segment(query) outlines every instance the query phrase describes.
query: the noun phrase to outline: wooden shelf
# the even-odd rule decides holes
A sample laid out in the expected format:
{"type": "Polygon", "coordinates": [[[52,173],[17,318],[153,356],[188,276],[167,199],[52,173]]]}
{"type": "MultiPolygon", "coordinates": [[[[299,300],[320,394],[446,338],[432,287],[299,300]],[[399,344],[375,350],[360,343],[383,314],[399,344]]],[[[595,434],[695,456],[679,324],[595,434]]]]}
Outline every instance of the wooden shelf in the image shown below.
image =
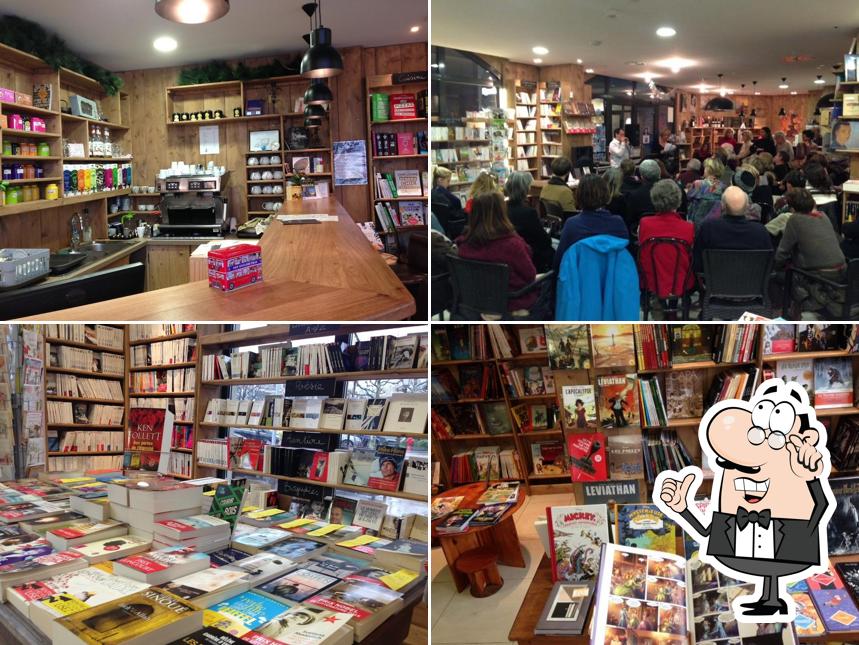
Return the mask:
{"type": "Polygon", "coordinates": [[[191,120],[185,121],[167,121],[166,126],[196,126],[217,125],[231,123],[279,119],[285,116],[293,116],[290,114],[285,115],[277,114],[265,114],[263,115],[256,115],[237,117],[226,117],[218,119],[191,120]]]}
{"type": "Polygon", "coordinates": [[[512,439],[514,435],[513,433],[503,433],[498,435],[482,434],[475,434],[455,435],[451,437],[443,438],[434,438],[433,440],[448,442],[449,441],[477,441],[491,439],[495,440],[498,439],[512,439]]]}
{"type": "Polygon", "coordinates": [[[510,401],[540,401],[548,399],[555,399],[558,395],[555,393],[545,393],[547,394],[529,395],[518,397],[510,397],[510,401]]]}
{"type": "Polygon", "coordinates": [[[144,397],[142,398],[151,397],[155,398],[168,397],[193,397],[195,394],[194,390],[189,392],[129,392],[128,397],[144,397]]]}
{"type": "Polygon", "coordinates": [[[389,160],[406,159],[425,158],[429,157],[427,153],[420,154],[400,155],[394,155],[372,156],[373,160],[389,160]]]}
{"type": "Polygon", "coordinates": [[[133,161],[133,157],[63,157],[63,162],[76,163],[84,162],[82,163],[102,162],[106,163],[123,162],[129,162],[133,161]]]}
{"type": "MultiPolygon", "coordinates": [[[[297,332],[293,330],[293,326],[288,324],[274,324],[242,330],[237,330],[201,335],[198,342],[200,346],[248,345],[265,344],[289,340],[300,340],[330,335],[340,335],[379,330],[381,326],[377,323],[345,323],[332,325],[325,324],[311,325],[300,325],[301,331],[297,332]]],[[[413,327],[415,332],[419,332],[419,324],[405,321],[399,326],[406,327],[413,327]]]]}
{"type": "Polygon", "coordinates": [[[60,423],[48,423],[46,428],[53,429],[84,430],[103,430],[124,431],[124,425],[94,424],[86,424],[70,423],[66,424],[60,423]]]}
{"type": "Polygon", "coordinates": [[[859,357],[859,354],[850,353],[845,350],[832,350],[828,351],[820,351],[798,352],[785,353],[768,355],[763,356],[763,362],[777,362],[786,360],[807,359],[835,358],[838,357],[859,357]]]}
{"type": "Polygon", "coordinates": [[[46,372],[53,373],[69,374],[95,378],[99,378],[113,380],[124,380],[124,374],[116,374],[97,372],[86,370],[70,368],[66,368],[51,366],[45,368],[46,372]]]}
{"type": "Polygon", "coordinates": [[[390,202],[413,201],[424,201],[429,198],[426,196],[417,196],[413,197],[406,197],[384,198],[377,198],[373,200],[375,203],[382,202],[390,202]]]}
{"type": "Polygon", "coordinates": [[[130,129],[131,126],[99,120],[89,118],[66,113],[61,115],[63,121],[68,121],[83,122],[88,124],[97,125],[101,127],[106,127],[110,130],[123,131],[130,129]]]}
{"type": "Polygon", "coordinates": [[[21,138],[52,139],[60,138],[61,134],[48,132],[38,132],[21,130],[10,128],[0,128],[0,132],[4,137],[21,138]]]}
{"type": "Polygon", "coordinates": [[[193,449],[177,447],[172,447],[169,449],[173,452],[178,452],[182,453],[191,454],[193,453],[193,449]]]}
{"type": "Polygon", "coordinates": [[[422,123],[427,121],[427,117],[418,117],[414,118],[402,119],[398,119],[383,121],[370,121],[371,128],[380,125],[386,125],[404,123],[422,123]]]}
{"type": "Polygon", "coordinates": [[[231,379],[203,380],[201,385],[218,386],[268,384],[277,384],[287,381],[296,381],[326,378],[342,381],[347,381],[383,379],[427,378],[427,368],[408,368],[410,369],[342,372],[301,376],[259,377],[231,379]]]}
{"type": "Polygon", "coordinates": [[[71,451],[67,452],[61,451],[50,451],[46,454],[50,457],[88,456],[120,455],[123,455],[124,451],[71,451]]]}
{"type": "Polygon", "coordinates": [[[102,346],[55,338],[46,338],[45,342],[52,345],[59,345],[86,349],[117,354],[124,354],[124,350],[120,349],[102,346]]]}
{"type": "Polygon", "coordinates": [[[124,399],[113,400],[109,399],[88,398],[82,397],[76,397],[56,395],[46,395],[46,400],[51,401],[66,401],[84,403],[90,403],[123,406],[125,402],[124,399]]]}
{"type": "Polygon", "coordinates": [[[753,365],[757,365],[756,361],[752,360],[753,361],[737,362],[717,363],[713,361],[706,361],[683,363],[667,367],[642,370],[638,370],[638,374],[649,374],[674,371],[709,369],[717,368],[722,369],[728,369],[734,367],[739,367],[753,365]]]}
{"type": "Polygon", "coordinates": [[[555,437],[559,435],[563,435],[563,431],[560,427],[555,429],[524,432],[519,432],[520,436],[527,440],[530,439],[537,439],[542,438],[555,437]]]}
{"type": "Polygon", "coordinates": [[[220,428],[237,428],[267,430],[277,432],[313,432],[325,434],[342,434],[376,436],[407,437],[418,437],[427,438],[430,436],[425,433],[409,433],[378,431],[339,429],[311,428],[294,428],[282,426],[249,425],[245,424],[223,424],[211,422],[200,422],[199,426],[203,427],[220,428]]]}
{"type": "Polygon", "coordinates": [[[99,199],[127,195],[131,193],[131,188],[125,188],[108,191],[104,191],[83,195],[64,197],[61,199],[54,202],[53,203],[59,206],[71,205],[99,199]]]}
{"type": "Polygon", "coordinates": [[[157,337],[146,339],[141,339],[129,341],[129,346],[135,346],[178,339],[183,338],[187,338],[195,336],[198,331],[193,330],[157,337]]]}
{"type": "Polygon", "coordinates": [[[7,180],[7,183],[11,185],[20,185],[36,183],[58,182],[62,183],[64,177],[44,177],[42,178],[25,179],[13,180],[7,180]]]}
{"type": "Polygon", "coordinates": [[[173,473],[166,473],[166,476],[171,477],[175,479],[179,479],[188,480],[193,478],[192,476],[184,475],[173,473]]]}
{"type": "Polygon", "coordinates": [[[537,480],[560,479],[566,479],[570,477],[569,473],[551,474],[542,474],[528,473],[528,480],[537,480]]]}
{"type": "Polygon", "coordinates": [[[1,155],[0,160],[4,161],[8,160],[19,161],[32,161],[36,162],[41,161],[56,161],[63,158],[56,156],[21,155],[1,155]]]}
{"type": "MultiPolygon", "coordinates": [[[[398,498],[416,501],[427,501],[427,496],[399,491],[386,491],[368,487],[345,484],[332,484],[304,478],[286,476],[245,469],[234,468],[231,472],[266,477],[272,477],[281,480],[296,483],[315,485],[335,489],[346,490],[368,494],[398,498]]],[[[210,468],[217,468],[219,467],[203,464],[197,463],[202,466],[210,468]]]]}
{"type": "Polygon", "coordinates": [[[175,369],[193,367],[197,366],[195,361],[188,361],[186,362],[181,362],[169,364],[165,364],[146,366],[133,366],[129,368],[129,372],[151,371],[154,370],[175,369]]]}

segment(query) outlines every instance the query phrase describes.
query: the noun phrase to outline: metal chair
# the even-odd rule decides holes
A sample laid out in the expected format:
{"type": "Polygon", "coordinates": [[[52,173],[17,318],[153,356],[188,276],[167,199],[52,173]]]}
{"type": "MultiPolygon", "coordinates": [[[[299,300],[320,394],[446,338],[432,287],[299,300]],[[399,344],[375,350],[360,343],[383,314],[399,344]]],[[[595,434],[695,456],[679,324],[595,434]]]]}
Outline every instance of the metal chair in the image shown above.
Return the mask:
{"type": "MultiPolygon", "coordinates": [[[[786,272],[785,289],[785,295],[783,307],[783,316],[788,318],[790,306],[794,273],[801,275],[805,280],[827,286],[835,290],[844,291],[845,297],[841,312],[838,318],[842,320],[856,319],[851,314],[853,308],[859,306],[859,258],[848,261],[845,282],[840,283],[824,278],[810,271],[790,266],[786,272]]],[[[797,315],[802,313],[797,311],[797,315]]]]}
{"type": "Polygon", "coordinates": [[[768,290],[773,263],[774,250],[722,250],[708,249],[703,252],[703,296],[702,319],[707,320],[737,320],[746,310],[768,317],[772,317],[770,300],[768,290]]]}
{"type": "Polygon", "coordinates": [[[508,308],[509,301],[541,288],[548,280],[550,285],[554,272],[543,273],[533,282],[515,291],[509,292],[505,289],[509,282],[509,268],[506,264],[484,262],[464,259],[454,254],[447,254],[452,291],[451,320],[481,320],[488,316],[494,319],[508,319],[512,318],[508,308]]]}
{"type": "Polygon", "coordinates": [[[690,320],[691,294],[695,288],[694,280],[691,287],[687,289],[686,285],[693,274],[692,247],[687,241],[671,237],[654,237],[646,240],[639,248],[638,263],[643,281],[641,296],[642,300],[643,320],[648,320],[650,309],[651,296],[655,296],[663,305],[663,311],[668,314],[675,314],[681,309],[676,305],[682,302],[682,320],[690,320]],[[670,284],[661,283],[657,267],[657,257],[666,258],[664,264],[672,265],[670,284]],[[649,267],[654,284],[647,284],[647,275],[644,270],[644,260],[649,255],[649,267]],[[686,262],[686,270],[681,269],[684,258],[686,262]],[[668,295],[660,296],[663,292],[668,295]]]}

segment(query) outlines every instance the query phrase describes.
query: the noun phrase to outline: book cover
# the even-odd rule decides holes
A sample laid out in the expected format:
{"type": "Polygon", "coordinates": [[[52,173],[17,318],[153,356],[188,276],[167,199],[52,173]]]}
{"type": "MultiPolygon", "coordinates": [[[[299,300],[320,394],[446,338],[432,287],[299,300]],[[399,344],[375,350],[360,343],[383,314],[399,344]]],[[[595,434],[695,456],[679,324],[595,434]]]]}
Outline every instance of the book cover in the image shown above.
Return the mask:
{"type": "Polygon", "coordinates": [[[844,324],[799,324],[796,326],[797,342],[797,351],[803,352],[808,351],[831,351],[844,349],[846,341],[844,333],[844,324]]]}
{"type": "Polygon", "coordinates": [[[802,386],[808,394],[809,400],[814,401],[814,376],[813,361],[810,359],[792,359],[779,361],[776,366],[776,376],[782,379],[787,383],[794,382],[802,386]]]}
{"type": "Polygon", "coordinates": [[[254,634],[259,634],[278,642],[293,645],[308,645],[327,642],[336,634],[347,625],[351,617],[345,614],[332,612],[319,607],[307,606],[298,606],[273,619],[259,628],[252,634],[247,636],[254,645],[254,634]]]}
{"type": "Polygon", "coordinates": [[[338,578],[325,574],[301,568],[290,572],[259,587],[258,589],[284,600],[295,602],[301,602],[321,591],[339,582],[338,578]]]}
{"type": "Polygon", "coordinates": [[[796,351],[796,341],[794,324],[764,324],[763,329],[764,333],[763,350],[764,356],[785,353],[790,353],[796,351]]]}
{"type": "Polygon", "coordinates": [[[496,524],[500,521],[512,504],[503,503],[501,504],[488,504],[481,507],[469,518],[468,528],[491,526],[496,524]]]}
{"type": "Polygon", "coordinates": [[[593,363],[595,368],[612,367],[635,368],[635,348],[633,328],[632,324],[594,324],[590,326],[593,348],[593,363]]]}
{"type": "Polygon", "coordinates": [[[459,496],[455,497],[437,497],[432,500],[431,509],[431,521],[439,520],[453,513],[459,506],[464,498],[463,496],[459,496]]]}
{"type": "Polygon", "coordinates": [[[607,454],[610,480],[623,480],[644,479],[644,472],[641,431],[636,430],[625,430],[613,434],[606,438],[607,444],[607,454]]]}
{"type": "Polygon", "coordinates": [[[142,537],[129,535],[129,536],[114,537],[103,540],[88,543],[76,546],[72,550],[80,554],[91,562],[96,562],[108,559],[116,559],[126,554],[138,553],[146,550],[151,546],[151,541],[142,537]]]}
{"type": "Polygon", "coordinates": [[[377,535],[382,525],[389,506],[383,502],[378,502],[365,499],[358,500],[352,524],[367,529],[377,535]]]}
{"type": "Polygon", "coordinates": [[[703,386],[704,372],[700,370],[685,370],[681,371],[670,371],[665,376],[665,398],[666,414],[668,419],[674,419],[698,417],[703,416],[703,386]]]}
{"type": "Polygon", "coordinates": [[[379,445],[376,449],[371,471],[367,484],[371,488],[382,490],[397,491],[400,485],[406,449],[402,447],[379,445]]]}
{"type": "Polygon", "coordinates": [[[597,415],[594,389],[591,384],[585,385],[563,385],[561,389],[564,412],[564,424],[566,428],[574,428],[578,429],[595,428],[597,424],[597,415]]]}
{"type": "Polygon", "coordinates": [[[582,633],[594,593],[594,585],[592,580],[574,584],[562,582],[557,582],[550,593],[540,619],[535,628],[535,635],[574,635],[582,633]]]}
{"type": "Polygon", "coordinates": [[[207,626],[170,643],[167,645],[256,645],[249,641],[237,636],[232,635],[214,626],[207,626]]]}
{"type": "Polygon", "coordinates": [[[268,549],[267,552],[287,558],[292,561],[298,562],[310,555],[324,552],[328,548],[325,544],[309,539],[297,536],[287,538],[287,539],[268,549]]]}
{"type": "Polygon", "coordinates": [[[672,364],[678,364],[711,361],[713,357],[713,349],[715,325],[690,324],[672,325],[671,330],[671,344],[672,364]]]}
{"type": "Polygon", "coordinates": [[[640,424],[637,378],[633,373],[625,375],[603,375],[597,377],[598,412],[601,428],[621,428],[629,426],[636,426],[640,424]]]}
{"type": "Polygon", "coordinates": [[[825,408],[848,407],[853,405],[853,389],[852,358],[826,358],[814,360],[814,408],[825,408]]]}
{"type": "MultiPolygon", "coordinates": [[[[247,591],[214,605],[210,609],[217,613],[222,614],[239,622],[249,629],[253,630],[286,611],[292,607],[294,603],[277,600],[266,595],[253,591],[247,591]]],[[[231,630],[226,630],[232,634],[231,630]]]]}
{"type": "Polygon", "coordinates": [[[258,527],[253,532],[233,537],[234,546],[240,545],[258,549],[262,549],[275,544],[289,537],[289,532],[284,530],[273,527],[266,528],[258,527]]]}
{"type": "Polygon", "coordinates": [[[228,570],[220,567],[206,569],[181,577],[159,587],[183,599],[192,601],[196,598],[238,583],[244,579],[246,572],[238,570],[228,570]]]}
{"type": "Polygon", "coordinates": [[[343,579],[356,572],[366,567],[367,561],[363,559],[355,558],[337,553],[324,554],[314,555],[303,563],[306,569],[338,578],[343,579]]]}
{"type": "Polygon", "coordinates": [[[334,495],[330,509],[329,522],[339,524],[352,525],[358,501],[354,499],[334,495]]]}
{"type": "Polygon", "coordinates": [[[346,400],[342,398],[327,398],[323,403],[321,422],[321,427],[327,429],[341,429],[344,423],[346,411],[346,400]]]}
{"type": "Polygon", "coordinates": [[[444,533],[450,533],[459,532],[467,529],[468,523],[470,519],[477,510],[473,508],[458,508],[452,512],[443,520],[436,525],[436,531],[444,533]]]}
{"type": "Polygon", "coordinates": [[[662,513],[654,504],[623,504],[617,506],[616,519],[616,542],[620,545],[658,551],[665,553],[678,555],[677,538],[679,530],[676,524],[662,513]]]}
{"type": "Polygon", "coordinates": [[[606,456],[606,436],[598,432],[585,434],[579,433],[570,433],[566,435],[567,447],[567,454],[569,462],[572,481],[576,483],[603,481],[608,480],[608,466],[606,456]]]}
{"type": "Polygon", "coordinates": [[[545,328],[547,349],[549,356],[550,367],[554,370],[579,369],[579,370],[590,369],[592,360],[589,331],[589,324],[570,324],[566,325],[548,324],[545,328]]]}
{"type": "Polygon", "coordinates": [[[93,607],[146,589],[150,585],[119,576],[110,574],[96,567],[89,567],[75,571],[54,576],[46,580],[29,582],[12,587],[12,591],[28,603],[38,603],[54,616],[64,616],[89,607],[93,607]]]}
{"type": "Polygon", "coordinates": [[[606,505],[582,505],[580,506],[561,506],[547,507],[547,522],[549,534],[550,554],[552,562],[553,581],[577,581],[594,579],[598,573],[602,546],[610,541],[608,510],[606,505]]]}
{"type": "Polygon", "coordinates": [[[543,353],[547,351],[546,339],[544,330],[542,326],[531,326],[527,327],[521,327],[518,329],[521,353],[522,355],[543,353]]]}
{"type": "Polygon", "coordinates": [[[846,590],[850,593],[851,597],[855,603],[859,603],[859,563],[853,562],[840,562],[835,564],[835,568],[843,583],[846,590]]]}
{"type": "Polygon", "coordinates": [[[209,563],[209,556],[204,553],[200,553],[189,547],[173,546],[119,559],[115,562],[140,572],[148,574],[166,570],[177,565],[182,565],[192,562],[204,563],[207,567],[209,563]]]}
{"type": "Polygon", "coordinates": [[[317,606],[334,612],[350,614],[360,620],[364,619],[376,613],[384,607],[402,598],[401,594],[381,586],[346,580],[326,589],[307,600],[305,604],[317,606]]]}
{"type": "Polygon", "coordinates": [[[499,435],[512,433],[512,424],[507,406],[504,402],[492,402],[488,403],[482,403],[480,406],[483,414],[484,426],[488,435],[499,435]]]}
{"type": "Polygon", "coordinates": [[[830,486],[836,501],[835,510],[827,525],[827,535],[829,556],[859,554],[859,477],[850,477],[848,478],[836,478],[830,479],[830,486]]]}
{"type": "Polygon", "coordinates": [[[383,398],[372,398],[367,401],[367,405],[364,417],[361,424],[361,429],[373,431],[381,430],[387,399],[383,398]]]}
{"type": "Polygon", "coordinates": [[[547,393],[545,381],[543,375],[543,368],[538,366],[528,366],[523,368],[522,372],[523,378],[523,388],[526,396],[533,396],[542,395],[547,393]]]}
{"type": "Polygon", "coordinates": [[[102,645],[118,645],[134,638],[155,633],[160,629],[180,621],[186,621],[190,631],[202,626],[202,612],[196,607],[175,596],[156,588],[152,588],[93,608],[84,610],[58,620],[56,624],[82,641],[102,645]]]}
{"type": "Polygon", "coordinates": [[[128,435],[125,458],[125,467],[131,469],[155,471],[162,473],[169,473],[170,451],[172,440],[174,415],[167,409],[133,407],[128,410],[128,435]]]}
{"type": "Polygon", "coordinates": [[[562,441],[546,441],[542,442],[532,442],[531,445],[533,469],[534,474],[540,475],[547,474],[552,474],[561,475],[567,472],[567,462],[564,450],[564,445],[562,441]]]}

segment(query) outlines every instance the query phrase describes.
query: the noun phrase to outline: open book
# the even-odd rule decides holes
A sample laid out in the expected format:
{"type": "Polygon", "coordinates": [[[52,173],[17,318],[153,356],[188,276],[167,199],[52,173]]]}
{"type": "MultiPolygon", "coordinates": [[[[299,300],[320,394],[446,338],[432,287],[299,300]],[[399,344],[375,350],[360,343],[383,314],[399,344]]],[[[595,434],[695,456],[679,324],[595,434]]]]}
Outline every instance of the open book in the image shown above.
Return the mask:
{"type": "Polygon", "coordinates": [[[792,625],[781,623],[737,623],[731,608],[732,601],[739,595],[747,595],[754,585],[727,577],[694,556],[690,559],[666,553],[606,543],[603,549],[592,623],[592,644],[609,645],[636,642],[650,642],[665,645],[729,643],[742,643],[760,645],[795,645],[797,641],[792,625]]]}

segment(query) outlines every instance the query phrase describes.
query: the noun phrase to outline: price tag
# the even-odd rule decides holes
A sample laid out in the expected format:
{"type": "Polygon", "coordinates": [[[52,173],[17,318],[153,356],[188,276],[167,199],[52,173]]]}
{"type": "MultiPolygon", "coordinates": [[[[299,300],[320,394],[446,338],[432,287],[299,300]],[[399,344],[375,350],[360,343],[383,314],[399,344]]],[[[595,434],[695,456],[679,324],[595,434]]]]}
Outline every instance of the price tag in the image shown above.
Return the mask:
{"type": "Polygon", "coordinates": [[[365,534],[336,544],[336,545],[351,548],[366,545],[379,540],[379,538],[375,536],[365,534]]]}
{"type": "Polygon", "coordinates": [[[406,569],[401,569],[397,571],[379,578],[386,586],[395,591],[406,586],[418,577],[419,573],[406,569]]]}
{"type": "Polygon", "coordinates": [[[339,524],[328,524],[328,525],[307,533],[307,536],[323,536],[341,529],[345,525],[339,524]]]}

